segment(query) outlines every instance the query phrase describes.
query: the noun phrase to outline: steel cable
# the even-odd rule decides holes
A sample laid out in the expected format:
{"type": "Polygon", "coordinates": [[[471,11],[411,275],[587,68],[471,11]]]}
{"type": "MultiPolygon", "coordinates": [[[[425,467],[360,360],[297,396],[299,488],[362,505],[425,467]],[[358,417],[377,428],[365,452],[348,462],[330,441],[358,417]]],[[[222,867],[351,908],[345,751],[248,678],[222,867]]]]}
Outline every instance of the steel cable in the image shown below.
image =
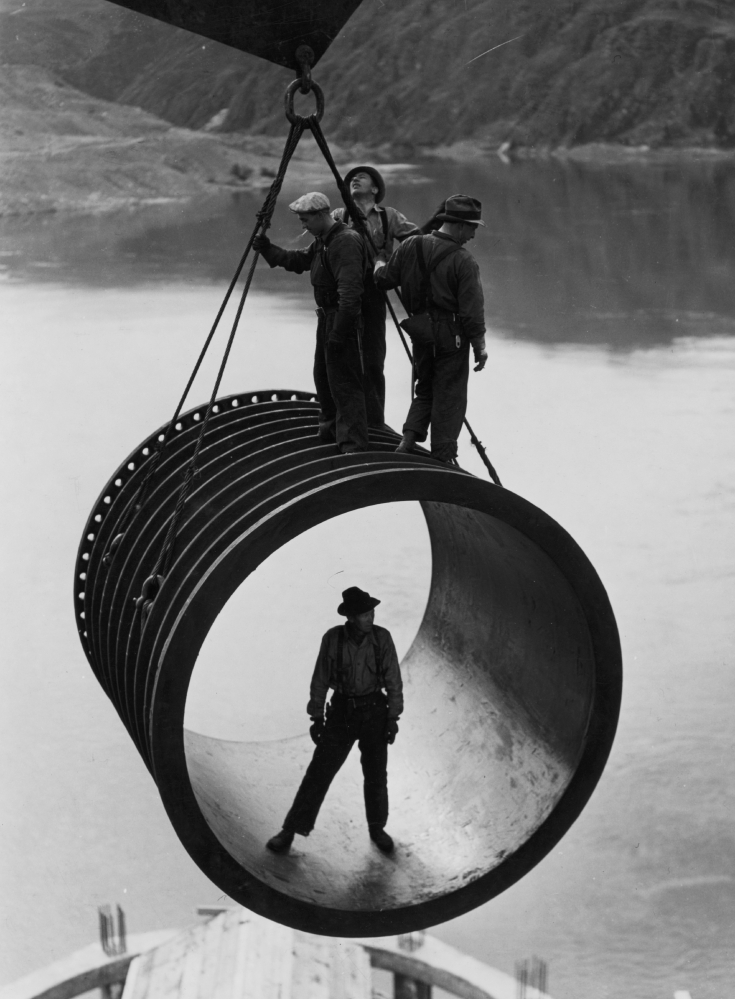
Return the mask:
{"type": "MultiPolygon", "coordinates": [[[[196,472],[196,465],[234,340],[260,254],[256,250],[247,276],[235,317],[198,437],[193,454],[185,469],[184,480],[168,530],[152,576],[165,575],[170,563],[174,545],[176,531],[188,494],[191,482],[196,472]]],[[[272,183],[264,203],[257,215],[257,221],[249,240],[242,264],[247,256],[258,233],[265,233],[270,226],[287,168],[305,128],[304,119],[292,123],[276,176],[272,183]]],[[[211,333],[187,386],[181,405],[192,383],[211,339],[211,333]]],[[[218,315],[218,322],[224,309],[225,302],[218,315]]]]}
{"type": "MultiPolygon", "coordinates": [[[[317,112],[307,117],[294,114],[293,99],[297,87],[303,91],[303,80],[291,83],[286,92],[286,114],[291,124],[278,169],[262,207],[257,213],[256,223],[173,416],[157,445],[138,490],[123,515],[120,533],[114,538],[105,556],[105,565],[109,564],[133,513],[141,508],[145,502],[151,480],[169,443],[181,412],[258,234],[264,234],[270,226],[288,165],[306,128],[310,129],[321,152],[333,175],[349,216],[376,256],[377,249],[365,220],[356,205],[340,173],[320,124],[324,106],[323,95],[317,85],[309,81],[308,86],[317,97],[317,112]]],[[[260,253],[256,250],[251,264],[193,453],[184,471],[184,478],[164,541],[151,574],[146,580],[138,605],[143,609],[143,621],[171,563],[178,526],[197,468],[197,463],[238,327],[260,253]]],[[[385,302],[412,367],[411,390],[413,396],[415,377],[414,359],[388,295],[384,293],[385,302]]],[[[468,421],[464,418],[471,440],[494,482],[501,486],[500,480],[483,447],[468,421]]]]}

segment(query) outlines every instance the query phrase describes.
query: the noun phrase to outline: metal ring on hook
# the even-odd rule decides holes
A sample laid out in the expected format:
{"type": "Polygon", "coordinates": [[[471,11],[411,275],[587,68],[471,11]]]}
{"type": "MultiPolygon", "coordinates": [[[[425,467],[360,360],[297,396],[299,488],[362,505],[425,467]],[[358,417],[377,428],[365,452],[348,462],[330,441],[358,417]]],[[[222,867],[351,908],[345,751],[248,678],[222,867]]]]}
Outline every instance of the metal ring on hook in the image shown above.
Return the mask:
{"type": "Polygon", "coordinates": [[[200,456],[202,473],[184,509],[171,568],[163,581],[151,576],[179,495],[182,474],[197,443],[199,407],[181,415],[182,430],[170,443],[153,475],[146,503],[129,517],[158,429],[115,472],[89,515],[75,569],[75,607],[80,639],[91,666],[151,771],[175,831],[197,865],[229,896],[274,921],[327,936],[372,936],[408,932],[454,918],[499,894],[530,871],[563,836],[581,812],[602,773],[614,736],[621,695],[620,650],[615,619],[601,582],[585,555],[560,525],[520,496],[432,459],[425,450],[396,454],[396,433],[370,430],[370,452],[342,456],[317,436],[319,407],[312,393],[270,389],[219,399],[200,456]],[[398,848],[390,862],[376,856],[360,823],[359,783],[352,799],[332,794],[312,839],[291,858],[275,857],[263,845],[284,816],[312,749],[308,734],[276,742],[228,742],[185,729],[184,718],[189,683],[200,649],[217,616],[239,585],[286,542],[335,517],[397,501],[420,505],[431,543],[432,579],[423,621],[402,663],[407,702],[391,763],[391,826],[398,848]],[[122,523],[128,524],[108,570],[102,561],[122,523]]]}
{"type": "Polygon", "coordinates": [[[312,121],[320,122],[323,116],[325,104],[323,91],[315,81],[311,80],[311,92],[315,95],[316,101],[316,110],[312,115],[306,116],[297,115],[294,110],[294,96],[297,90],[301,91],[302,85],[302,79],[296,79],[289,84],[285,94],[284,102],[285,106],[285,113],[289,122],[294,125],[300,122],[307,124],[312,121]]]}

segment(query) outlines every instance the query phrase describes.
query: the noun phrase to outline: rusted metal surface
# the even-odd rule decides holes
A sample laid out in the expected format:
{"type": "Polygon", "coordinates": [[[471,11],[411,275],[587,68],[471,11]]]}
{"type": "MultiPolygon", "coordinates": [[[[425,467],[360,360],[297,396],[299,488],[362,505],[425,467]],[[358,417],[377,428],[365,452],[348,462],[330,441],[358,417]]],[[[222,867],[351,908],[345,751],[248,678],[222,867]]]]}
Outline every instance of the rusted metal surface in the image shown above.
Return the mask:
{"type": "Polygon", "coordinates": [[[201,471],[184,512],[173,563],[142,629],[135,602],[155,561],[181,484],[181,471],[192,452],[203,406],[187,413],[155,475],[144,509],[133,518],[106,569],[103,562],[160,431],[140,446],[113,476],[92,512],[78,556],[75,595],[80,636],[91,665],[154,776],[172,823],[190,855],[220,888],[250,909],[296,928],[340,937],[405,932],[452,918],[486,901],[519,879],[550,850],[579,815],[602,772],[614,735],[621,694],[620,650],[614,617],[601,582],[580,548],[559,525],[519,496],[432,459],[425,453],[395,454],[396,434],[372,432],[370,453],[342,456],[316,439],[317,405],[307,393],[268,391],[220,399],[201,456],[201,471]],[[403,663],[407,707],[390,761],[391,831],[397,842],[396,855],[386,859],[371,848],[363,826],[359,780],[346,780],[339,795],[329,795],[315,832],[283,858],[265,851],[264,842],[279,826],[311,751],[308,737],[274,743],[227,743],[183,731],[187,687],[199,650],[220,610],[244,579],[288,540],[344,512],[395,501],[421,502],[431,538],[433,567],[430,597],[421,627],[403,663]]]}
{"type": "Polygon", "coordinates": [[[308,46],[313,52],[312,66],[316,64],[362,0],[286,0],[280,3],[269,0],[146,0],[111,0],[119,5],[298,71],[302,69],[298,51],[301,46],[308,46]]]}

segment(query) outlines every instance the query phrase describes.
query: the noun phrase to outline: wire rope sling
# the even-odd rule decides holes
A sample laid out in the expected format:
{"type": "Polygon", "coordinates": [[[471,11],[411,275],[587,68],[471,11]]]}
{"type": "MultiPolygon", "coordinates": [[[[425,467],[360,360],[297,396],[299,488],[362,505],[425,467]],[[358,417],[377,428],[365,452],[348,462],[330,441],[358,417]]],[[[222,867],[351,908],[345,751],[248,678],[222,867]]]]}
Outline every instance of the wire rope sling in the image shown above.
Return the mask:
{"type": "Polygon", "coordinates": [[[286,90],[286,111],[290,126],[280,166],[173,418],[136,447],[114,472],[91,511],[78,553],[74,582],[75,615],[84,652],[157,784],[164,806],[180,840],[204,873],[233,899],[269,918],[300,929],[337,936],[370,936],[412,931],[458,916],[505,890],[542,859],[578,817],[603,771],[614,736],[621,695],[620,648],[613,611],[595,569],[568,533],[541,510],[507,489],[430,458],[427,452],[395,453],[396,433],[370,430],[370,451],[340,455],[317,438],[318,404],[312,392],[276,389],[217,395],[257,262],[254,252],[209,402],[184,410],[190,388],[246,265],[256,235],[269,227],[289,161],[306,129],[315,137],[356,225],[365,230],[320,128],[325,98],[309,72],[314,53],[300,48],[300,75],[286,90]],[[391,821],[400,845],[396,855],[376,868],[341,832],[325,827],[319,852],[285,860],[263,848],[284,802],[266,775],[278,770],[280,744],[228,744],[184,730],[186,694],[201,646],[221,610],[243,581],[289,540],[343,513],[397,501],[419,503],[428,527],[432,558],[431,590],[421,626],[401,666],[413,706],[411,723],[402,728],[399,759],[390,774],[396,816],[391,821]],[[294,113],[296,90],[314,94],[317,110],[306,117],[294,113]]]}

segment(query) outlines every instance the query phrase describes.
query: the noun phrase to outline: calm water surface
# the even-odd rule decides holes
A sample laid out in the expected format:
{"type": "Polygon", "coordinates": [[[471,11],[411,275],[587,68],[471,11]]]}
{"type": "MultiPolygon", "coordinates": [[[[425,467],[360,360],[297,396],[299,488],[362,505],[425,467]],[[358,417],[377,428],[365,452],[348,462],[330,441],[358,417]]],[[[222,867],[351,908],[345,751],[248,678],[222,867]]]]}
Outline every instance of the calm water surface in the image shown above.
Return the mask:
{"type": "MultiPolygon", "coordinates": [[[[463,189],[482,198],[489,227],[472,244],[485,280],[491,363],[471,380],[470,415],[506,484],[557,518],[587,552],[608,589],[621,629],[627,680],[619,734],[605,775],[581,819],[553,853],[505,895],[434,932],[450,942],[511,973],[515,961],[535,953],[550,961],[550,991],[560,999],[653,999],[686,987],[695,999],[721,999],[731,992],[735,864],[732,733],[735,464],[733,377],[735,370],[734,173],[722,166],[615,168],[495,164],[423,170],[391,188],[388,201],[422,222],[445,193],[463,189]]],[[[219,892],[193,867],[167,823],[153,784],[83,659],[69,600],[74,553],[89,508],[113,468],[137,442],[170,415],[229,279],[258,201],[243,198],[92,219],[45,218],[5,221],[0,230],[4,460],[0,499],[4,526],[2,711],[3,791],[0,981],[7,981],[95,938],[97,903],[122,902],[132,931],[191,922],[193,905],[217,900],[219,892]]],[[[267,738],[304,730],[302,710],[316,643],[347,576],[384,595],[380,618],[406,647],[423,609],[429,570],[424,528],[408,507],[301,540],[253,578],[223,616],[202,655],[189,721],[202,731],[267,738]],[[237,657],[245,644],[264,668],[247,673],[237,657]],[[285,670],[289,683],[274,697],[271,664],[285,670]],[[304,596],[295,615],[284,617],[283,594],[304,596]]],[[[222,390],[309,386],[314,314],[305,280],[262,270],[222,390]]],[[[389,421],[398,426],[406,411],[409,385],[404,358],[394,336],[388,355],[389,421]]],[[[287,211],[278,211],[272,236],[286,245],[304,245],[287,211]]],[[[485,474],[466,441],[459,456],[466,468],[485,474]]],[[[213,376],[209,366],[193,392],[204,399],[213,376]]]]}

